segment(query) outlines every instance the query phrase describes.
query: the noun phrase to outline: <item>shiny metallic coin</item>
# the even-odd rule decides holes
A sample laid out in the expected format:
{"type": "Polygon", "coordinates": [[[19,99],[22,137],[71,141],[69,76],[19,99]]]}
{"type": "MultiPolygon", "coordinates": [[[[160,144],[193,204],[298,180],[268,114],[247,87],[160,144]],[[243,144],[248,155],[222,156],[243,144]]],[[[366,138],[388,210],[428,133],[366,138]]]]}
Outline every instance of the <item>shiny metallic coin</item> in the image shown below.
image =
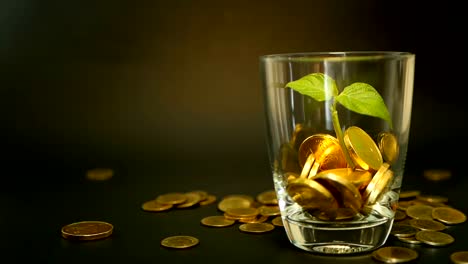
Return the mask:
{"type": "Polygon", "coordinates": [[[265,216],[269,217],[270,216],[277,216],[281,215],[279,206],[275,205],[277,206],[270,205],[270,206],[265,205],[258,207],[259,214],[265,216]]]}
{"type": "Polygon", "coordinates": [[[161,245],[168,248],[181,249],[189,248],[195,246],[199,244],[199,240],[196,238],[192,236],[180,235],[176,236],[172,236],[165,238],[161,241],[161,245]]]}
{"type": "Polygon", "coordinates": [[[381,167],[383,162],[382,155],[378,147],[371,137],[363,130],[360,127],[352,126],[345,130],[344,137],[344,141],[350,155],[356,166],[364,170],[377,170],[381,167]]]}
{"type": "Polygon", "coordinates": [[[223,212],[225,212],[229,209],[234,208],[248,208],[252,206],[253,200],[247,198],[243,196],[230,196],[226,198],[223,198],[218,204],[218,209],[223,212]]]}
{"type": "Polygon", "coordinates": [[[281,216],[276,216],[278,217],[273,218],[271,221],[272,224],[276,226],[284,226],[281,216]]]}
{"type": "Polygon", "coordinates": [[[256,200],[262,204],[267,205],[277,205],[278,203],[277,195],[276,194],[275,190],[267,190],[262,192],[257,195],[256,200]]]}
{"type": "Polygon", "coordinates": [[[401,191],[399,195],[399,198],[402,199],[408,199],[415,198],[422,193],[418,190],[408,190],[406,191],[401,191]]]}
{"type": "Polygon", "coordinates": [[[329,190],[333,189],[337,191],[335,197],[339,197],[339,202],[346,208],[351,208],[354,212],[358,212],[361,208],[362,204],[362,198],[360,193],[358,189],[350,182],[345,178],[338,176],[333,173],[323,173],[316,177],[316,181],[317,181],[323,185],[329,190]]]}
{"type": "Polygon", "coordinates": [[[203,200],[198,203],[202,206],[207,205],[214,203],[217,199],[218,198],[214,195],[208,194],[206,199],[203,200]]]}
{"type": "Polygon", "coordinates": [[[89,180],[98,181],[103,181],[108,180],[112,178],[114,174],[114,172],[112,169],[108,168],[93,168],[95,169],[91,169],[87,170],[86,174],[86,178],[89,180]]]}
{"type": "Polygon", "coordinates": [[[334,209],[338,208],[338,204],[336,200],[332,194],[324,187],[319,183],[313,180],[299,178],[289,183],[286,189],[289,195],[294,201],[304,208],[309,209],[316,209],[320,208],[325,209],[334,209]]]}
{"type": "Polygon", "coordinates": [[[398,141],[395,135],[389,132],[383,132],[378,135],[377,143],[378,141],[378,147],[382,155],[383,160],[389,163],[389,164],[393,164],[398,158],[399,154],[399,146],[398,141]]]}
{"type": "Polygon", "coordinates": [[[227,219],[223,216],[210,216],[206,217],[201,220],[201,224],[211,227],[225,227],[233,225],[235,222],[234,220],[228,219],[227,219]]]}
{"type": "Polygon", "coordinates": [[[419,240],[418,240],[413,236],[409,237],[398,237],[398,240],[405,243],[414,244],[421,244],[423,243],[419,240]]]}
{"type": "Polygon", "coordinates": [[[455,251],[457,252],[453,252],[450,256],[450,260],[455,264],[468,264],[468,251],[455,251]]]}
{"type": "Polygon", "coordinates": [[[409,223],[414,227],[419,229],[422,230],[438,231],[442,231],[446,228],[445,225],[437,221],[428,219],[411,219],[409,223]]]}
{"type": "Polygon", "coordinates": [[[331,173],[338,176],[343,178],[350,182],[356,187],[360,190],[365,188],[368,185],[372,178],[372,174],[368,171],[358,170],[353,170],[350,168],[338,168],[336,169],[331,169],[322,171],[317,174],[313,179],[318,178],[320,178],[320,175],[323,174],[331,173]]]}
{"type": "Polygon", "coordinates": [[[399,200],[397,205],[397,209],[402,211],[406,211],[408,207],[409,207],[416,204],[413,200],[407,201],[405,201],[399,200]]]}
{"type": "Polygon", "coordinates": [[[176,205],[176,208],[185,208],[194,207],[192,206],[198,205],[201,200],[201,197],[199,193],[197,192],[187,192],[189,193],[184,193],[185,197],[186,195],[186,199],[183,203],[179,204],[176,205]]]}
{"type": "Polygon", "coordinates": [[[417,205],[412,205],[407,208],[406,213],[409,217],[416,219],[427,219],[431,220],[433,219],[432,214],[432,209],[433,211],[434,207],[428,205],[416,204],[417,205]]]}
{"type": "Polygon", "coordinates": [[[411,237],[415,236],[418,231],[420,231],[420,230],[410,225],[406,224],[395,224],[392,226],[391,233],[389,233],[397,237],[411,237]]]}
{"type": "Polygon", "coordinates": [[[275,226],[273,224],[267,223],[263,222],[265,223],[246,223],[239,226],[239,230],[243,232],[250,233],[263,233],[268,232],[274,229],[275,226]]]}
{"type": "Polygon", "coordinates": [[[200,197],[200,202],[206,200],[208,197],[208,192],[203,190],[194,190],[189,193],[197,193],[200,197]]]}
{"type": "Polygon", "coordinates": [[[162,194],[156,197],[156,201],[160,203],[167,204],[171,204],[175,205],[176,204],[180,204],[184,203],[187,199],[187,195],[186,197],[184,193],[176,192],[172,192],[174,193],[170,193],[162,194]]]}
{"type": "Polygon", "coordinates": [[[157,212],[166,211],[172,208],[174,206],[171,204],[164,204],[160,203],[155,200],[151,200],[144,202],[141,206],[142,210],[150,212],[157,212]]]}
{"type": "Polygon", "coordinates": [[[392,170],[387,170],[382,176],[376,183],[374,188],[370,193],[366,201],[367,204],[375,204],[379,199],[386,191],[390,189],[391,184],[393,180],[393,175],[394,175],[392,170]]]}
{"type": "Polygon", "coordinates": [[[447,180],[451,178],[452,174],[450,170],[440,169],[426,169],[428,170],[424,170],[423,175],[425,179],[432,181],[442,181],[447,180]]]}
{"type": "Polygon", "coordinates": [[[417,239],[426,244],[434,246],[443,246],[448,245],[454,242],[454,238],[450,235],[449,234],[437,231],[431,231],[423,230],[425,231],[420,231],[415,235],[416,239],[417,239]]]}
{"type": "MultiPolygon", "coordinates": [[[[308,178],[308,177],[311,172],[312,166],[314,165],[315,161],[315,155],[312,153],[310,153],[305,162],[303,165],[302,172],[301,170],[300,178],[308,178]]],[[[312,173],[313,175],[313,172],[312,173]]]]}
{"type": "Polygon", "coordinates": [[[307,159],[311,153],[313,153],[317,162],[319,162],[321,170],[336,168],[346,168],[347,166],[346,160],[343,152],[340,146],[338,139],[330,135],[326,134],[316,134],[306,138],[301,144],[299,148],[298,153],[299,164],[303,167],[307,159]]]}
{"type": "Polygon", "coordinates": [[[376,250],[372,253],[372,257],[377,260],[380,261],[387,263],[401,263],[408,262],[414,260],[418,258],[418,252],[412,249],[404,247],[394,246],[386,246],[388,247],[383,247],[376,250]]]}
{"type": "Polygon", "coordinates": [[[256,217],[250,218],[242,218],[238,220],[239,222],[244,223],[261,223],[267,221],[269,217],[268,216],[258,215],[256,217]]]}
{"type": "Polygon", "coordinates": [[[255,217],[259,214],[259,210],[256,208],[248,207],[246,208],[229,208],[224,212],[227,214],[238,219],[243,218],[251,218],[255,217]]]}
{"type": "Polygon", "coordinates": [[[394,220],[397,221],[401,221],[405,219],[406,219],[407,216],[405,212],[401,210],[397,210],[395,211],[394,220]]]}
{"type": "Polygon", "coordinates": [[[109,237],[113,232],[113,225],[109,223],[101,221],[82,221],[66,225],[66,226],[62,227],[61,232],[63,238],[70,240],[74,240],[87,241],[101,239],[109,237]]]}
{"type": "Polygon", "coordinates": [[[432,217],[437,220],[443,223],[451,225],[454,224],[459,224],[464,222],[468,219],[464,213],[457,209],[449,207],[437,207],[432,210],[432,217]]]}

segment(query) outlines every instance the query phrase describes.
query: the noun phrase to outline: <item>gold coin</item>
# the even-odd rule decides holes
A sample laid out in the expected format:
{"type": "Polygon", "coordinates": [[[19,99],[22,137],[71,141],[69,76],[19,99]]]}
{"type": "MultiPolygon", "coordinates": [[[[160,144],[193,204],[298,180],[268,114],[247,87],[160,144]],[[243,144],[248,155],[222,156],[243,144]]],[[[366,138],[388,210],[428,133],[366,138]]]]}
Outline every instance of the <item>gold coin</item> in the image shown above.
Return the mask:
{"type": "Polygon", "coordinates": [[[95,169],[91,169],[86,172],[86,178],[89,180],[103,181],[108,180],[113,177],[114,173],[114,172],[112,169],[108,168],[93,168],[95,169]]]}
{"type": "Polygon", "coordinates": [[[330,186],[331,188],[326,188],[329,190],[332,188],[339,193],[334,197],[340,197],[341,199],[339,202],[346,208],[351,208],[355,213],[359,211],[362,205],[362,198],[360,193],[358,189],[350,182],[343,178],[332,173],[324,173],[319,176],[315,179],[324,186],[330,186]]]}
{"type": "Polygon", "coordinates": [[[382,156],[379,149],[373,140],[365,131],[360,128],[355,126],[352,126],[345,130],[344,137],[344,141],[352,159],[357,166],[362,169],[367,170],[371,169],[374,170],[378,170],[381,166],[383,162],[382,156]]]}
{"type": "Polygon", "coordinates": [[[406,213],[401,210],[397,210],[395,211],[394,220],[397,221],[401,221],[405,219],[406,217],[406,213]]]}
{"type": "Polygon", "coordinates": [[[405,243],[414,244],[421,244],[423,243],[419,240],[418,240],[413,236],[409,237],[398,237],[398,241],[399,240],[405,243]]]}
{"type": "Polygon", "coordinates": [[[200,197],[200,202],[206,200],[208,197],[208,192],[201,190],[196,190],[189,192],[192,193],[197,193],[200,197]]]}
{"type": "Polygon", "coordinates": [[[264,233],[270,231],[274,229],[274,225],[269,223],[264,223],[246,223],[239,226],[239,230],[243,232],[252,233],[264,233]]]}
{"type": "Polygon", "coordinates": [[[247,208],[251,207],[253,200],[252,198],[252,200],[243,196],[242,196],[233,195],[226,198],[223,198],[218,204],[218,209],[223,212],[225,212],[229,209],[234,208],[247,208]]]}
{"type": "Polygon", "coordinates": [[[450,235],[449,234],[437,231],[431,231],[423,230],[425,231],[420,231],[415,235],[416,239],[417,239],[426,244],[434,246],[444,246],[450,244],[454,242],[454,238],[450,235]]]}
{"type": "Polygon", "coordinates": [[[411,237],[416,235],[416,234],[419,230],[413,226],[406,224],[395,224],[392,226],[391,233],[391,234],[397,237],[411,237]]]}
{"type": "Polygon", "coordinates": [[[271,222],[273,225],[278,226],[284,226],[282,219],[282,217],[280,216],[276,216],[278,217],[273,218],[271,222]]]}
{"type": "Polygon", "coordinates": [[[378,146],[384,160],[390,164],[393,164],[397,159],[399,155],[399,146],[398,141],[395,135],[389,132],[383,132],[378,135],[377,143],[378,141],[378,146]]]}
{"type": "Polygon", "coordinates": [[[172,193],[170,193],[162,194],[156,197],[156,201],[160,203],[167,204],[171,204],[175,205],[176,204],[180,204],[184,203],[187,199],[187,197],[183,194],[185,193],[174,192],[172,193]]]}
{"type": "Polygon", "coordinates": [[[291,182],[287,187],[287,191],[294,201],[300,205],[304,208],[309,209],[319,208],[330,209],[334,209],[338,208],[338,204],[336,200],[332,194],[325,188],[319,183],[313,180],[299,178],[291,182]]]}
{"type": "Polygon", "coordinates": [[[421,194],[416,197],[417,201],[418,200],[430,203],[444,203],[448,202],[448,198],[443,196],[437,195],[429,195],[421,194]]]}
{"type": "Polygon", "coordinates": [[[208,205],[214,203],[217,199],[218,198],[214,195],[208,194],[206,199],[203,200],[198,203],[203,206],[205,205],[208,205]]]}
{"type": "Polygon", "coordinates": [[[406,210],[406,214],[410,217],[416,219],[427,219],[431,220],[433,219],[432,215],[432,211],[434,207],[427,205],[419,204],[415,204],[417,205],[412,205],[407,208],[406,210]]]}
{"type": "Polygon", "coordinates": [[[455,264],[468,264],[468,251],[455,251],[457,252],[453,252],[450,256],[451,261],[455,264]]]}
{"type": "Polygon", "coordinates": [[[172,236],[165,238],[161,241],[161,245],[165,247],[179,249],[183,249],[192,247],[198,244],[199,242],[200,241],[196,238],[191,236],[181,235],[177,235],[179,236],[172,236]]]}
{"type": "Polygon", "coordinates": [[[250,218],[242,218],[238,220],[239,222],[244,223],[261,223],[266,221],[270,217],[262,215],[257,215],[257,216],[250,218]]]}
{"type": "Polygon", "coordinates": [[[108,237],[112,234],[113,230],[113,225],[109,223],[101,221],[82,221],[66,225],[66,226],[62,227],[61,232],[63,238],[71,240],[80,240],[84,241],[95,240],[104,238],[108,237]]]}
{"type": "MultiPolygon", "coordinates": [[[[313,166],[315,163],[315,155],[312,153],[310,153],[305,162],[302,169],[300,176],[300,178],[308,178],[308,177],[311,172],[311,170],[313,166]]],[[[313,175],[313,172],[312,173],[313,175]]]]}
{"type": "Polygon", "coordinates": [[[338,139],[330,135],[326,134],[316,134],[306,138],[301,144],[299,148],[298,153],[299,164],[303,167],[307,159],[311,153],[313,153],[317,162],[320,164],[320,169],[323,170],[335,168],[343,168],[347,167],[346,159],[342,150],[339,143],[338,139]]]}
{"type": "Polygon", "coordinates": [[[280,209],[278,205],[274,206],[270,205],[270,206],[265,205],[258,207],[259,213],[260,215],[267,216],[267,217],[272,216],[276,216],[280,215],[280,209]]]}
{"type": "Polygon", "coordinates": [[[143,211],[156,212],[166,211],[172,208],[174,206],[171,204],[164,204],[160,203],[155,200],[151,200],[144,202],[141,207],[143,211]]]}
{"type": "Polygon", "coordinates": [[[389,189],[393,179],[393,175],[394,175],[392,170],[387,170],[377,182],[374,189],[370,194],[367,200],[367,204],[375,204],[384,193],[389,189]]]}
{"type": "Polygon", "coordinates": [[[206,217],[201,220],[201,224],[212,227],[225,227],[233,225],[235,222],[234,220],[228,219],[227,219],[223,216],[210,216],[206,217]]]}
{"type": "Polygon", "coordinates": [[[447,180],[451,178],[452,174],[450,170],[440,169],[426,169],[428,170],[424,170],[423,175],[427,180],[434,181],[442,181],[447,180]]]}
{"type": "Polygon", "coordinates": [[[251,218],[256,216],[259,214],[259,210],[256,208],[248,207],[246,208],[229,208],[224,212],[227,214],[233,217],[235,217],[239,219],[242,218],[251,218]]]}
{"type": "Polygon", "coordinates": [[[389,172],[389,164],[387,163],[383,163],[379,169],[377,171],[368,185],[364,191],[363,195],[363,199],[365,202],[365,204],[373,204],[382,192],[386,186],[385,183],[390,180],[389,177],[393,175],[385,175],[388,170],[389,172]],[[372,200],[370,199],[371,197],[372,195],[372,200]]]}
{"type": "Polygon", "coordinates": [[[183,203],[179,204],[176,205],[177,208],[188,208],[198,204],[200,202],[201,198],[200,194],[197,192],[187,192],[189,193],[184,193],[186,199],[183,203]]]}
{"type": "Polygon", "coordinates": [[[465,214],[459,210],[454,208],[446,207],[437,207],[432,210],[432,217],[437,220],[446,224],[459,224],[465,222],[467,218],[465,214]]]}
{"type": "Polygon", "coordinates": [[[399,199],[407,199],[414,198],[421,194],[422,193],[418,190],[408,190],[406,191],[401,191],[399,195],[399,199]]]}
{"type": "Polygon", "coordinates": [[[262,204],[267,205],[277,205],[278,203],[277,195],[276,194],[275,190],[267,190],[262,192],[257,195],[256,200],[262,204]]]}
{"type": "Polygon", "coordinates": [[[338,168],[336,169],[331,169],[322,171],[317,174],[314,178],[320,178],[320,175],[323,174],[331,173],[335,175],[343,178],[350,182],[356,187],[359,189],[363,189],[364,188],[368,185],[372,178],[372,174],[368,171],[358,170],[353,170],[350,168],[338,168]]]}
{"type": "Polygon", "coordinates": [[[445,225],[437,221],[428,219],[411,219],[410,222],[411,226],[412,226],[421,230],[441,231],[445,229],[446,228],[445,225]]]}
{"type": "Polygon", "coordinates": [[[412,249],[404,247],[394,246],[386,246],[388,247],[383,247],[376,250],[372,253],[372,257],[379,261],[381,261],[387,263],[399,263],[408,262],[414,260],[418,258],[418,252],[412,249]]]}

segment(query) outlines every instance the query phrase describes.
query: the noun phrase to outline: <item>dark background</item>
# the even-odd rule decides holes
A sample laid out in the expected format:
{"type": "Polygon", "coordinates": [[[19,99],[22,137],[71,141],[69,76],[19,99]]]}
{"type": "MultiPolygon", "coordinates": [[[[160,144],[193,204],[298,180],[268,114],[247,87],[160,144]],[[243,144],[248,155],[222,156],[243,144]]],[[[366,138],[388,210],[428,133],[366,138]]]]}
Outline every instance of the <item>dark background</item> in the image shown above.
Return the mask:
{"type": "MultiPolygon", "coordinates": [[[[465,85],[466,67],[466,30],[463,25],[466,15],[463,8],[448,1],[418,4],[413,1],[301,1],[210,1],[58,1],[2,0],[0,4],[0,122],[2,178],[0,189],[5,198],[3,205],[9,215],[26,225],[31,213],[45,217],[60,217],[59,224],[73,221],[72,214],[52,213],[70,208],[60,197],[74,191],[86,197],[86,191],[77,191],[85,169],[97,166],[108,166],[117,170],[116,184],[134,204],[157,192],[195,188],[223,192],[254,192],[272,187],[266,153],[263,106],[258,57],[264,54],[323,51],[393,50],[416,53],[416,65],[412,120],[407,162],[408,179],[419,177],[422,170],[428,168],[452,169],[455,177],[465,177],[466,121],[465,85]],[[20,210],[25,205],[31,212],[20,210]],[[50,210],[44,213],[45,203],[50,210]]],[[[95,205],[91,195],[82,199],[91,206],[95,205]]],[[[75,198],[75,215],[83,209],[75,198]]],[[[109,190],[103,190],[110,202],[114,193],[109,190]]]]}

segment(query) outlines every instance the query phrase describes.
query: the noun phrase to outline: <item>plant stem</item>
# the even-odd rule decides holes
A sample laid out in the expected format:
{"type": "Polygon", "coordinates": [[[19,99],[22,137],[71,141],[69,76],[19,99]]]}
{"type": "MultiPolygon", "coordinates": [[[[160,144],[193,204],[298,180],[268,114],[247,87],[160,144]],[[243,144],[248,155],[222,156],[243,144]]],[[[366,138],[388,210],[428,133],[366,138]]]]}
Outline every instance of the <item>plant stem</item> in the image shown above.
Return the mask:
{"type": "Polygon", "coordinates": [[[330,108],[332,115],[332,119],[335,132],[338,139],[346,160],[351,169],[355,170],[355,165],[351,158],[344,142],[343,131],[342,133],[341,127],[339,122],[338,113],[336,109],[336,102],[334,99],[330,108]]]}

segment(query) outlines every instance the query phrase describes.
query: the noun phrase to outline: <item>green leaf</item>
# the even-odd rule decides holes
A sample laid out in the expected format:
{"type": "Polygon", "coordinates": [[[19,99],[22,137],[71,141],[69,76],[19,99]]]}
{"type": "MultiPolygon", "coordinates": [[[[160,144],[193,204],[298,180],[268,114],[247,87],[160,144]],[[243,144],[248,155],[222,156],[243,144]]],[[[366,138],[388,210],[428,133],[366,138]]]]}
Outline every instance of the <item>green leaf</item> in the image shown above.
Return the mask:
{"type": "Polygon", "coordinates": [[[392,126],[390,115],[382,97],[379,94],[370,84],[357,82],[346,87],[335,99],[349,110],[362,114],[380,118],[384,119],[386,121],[392,126]]]}
{"type": "Polygon", "coordinates": [[[335,80],[328,76],[322,73],[314,73],[305,76],[295,81],[290,82],[286,84],[286,86],[304,95],[309,96],[318,101],[322,101],[329,100],[338,94],[338,91],[335,80]]]}

